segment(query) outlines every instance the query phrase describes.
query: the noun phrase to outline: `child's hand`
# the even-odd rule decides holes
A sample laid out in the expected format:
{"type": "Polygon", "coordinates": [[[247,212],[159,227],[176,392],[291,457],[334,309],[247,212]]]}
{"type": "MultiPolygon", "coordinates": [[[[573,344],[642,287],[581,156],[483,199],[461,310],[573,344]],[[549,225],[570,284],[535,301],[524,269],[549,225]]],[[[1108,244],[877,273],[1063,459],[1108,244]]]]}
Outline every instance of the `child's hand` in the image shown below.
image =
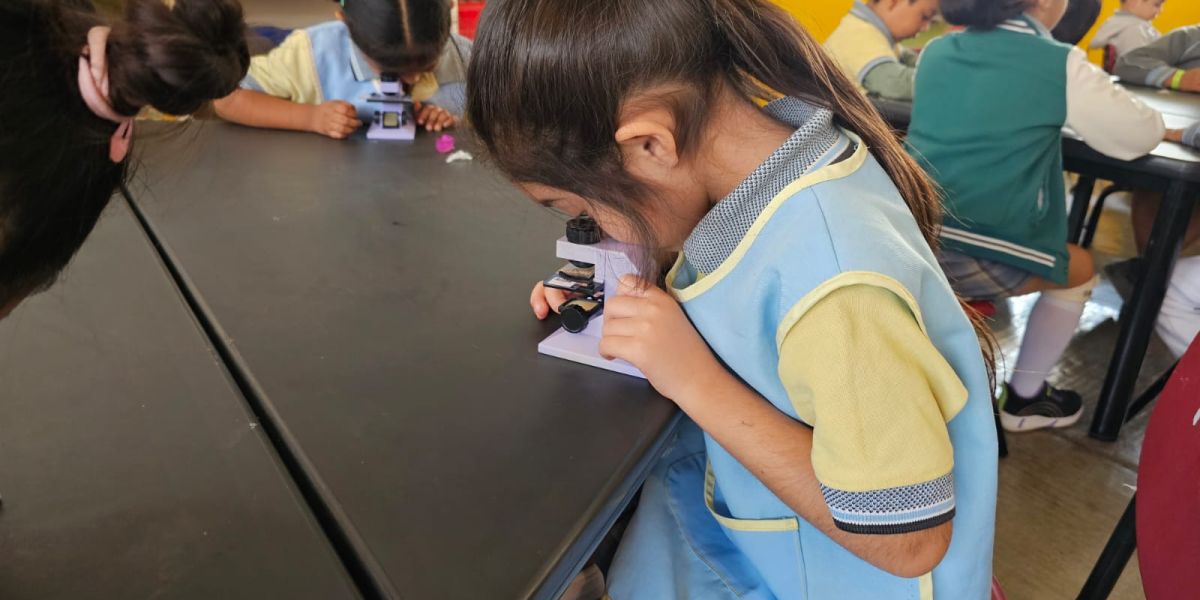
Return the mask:
{"type": "Polygon", "coordinates": [[[1185,130],[1178,130],[1174,129],[1168,130],[1164,136],[1166,140],[1184,144],[1196,148],[1200,148],[1200,123],[1196,123],[1185,130]]]}
{"type": "Polygon", "coordinates": [[[345,101],[333,100],[314,106],[311,112],[309,130],[334,139],[343,139],[358,129],[362,124],[357,115],[357,111],[354,106],[345,101]]]}
{"type": "Polygon", "coordinates": [[[639,288],[637,279],[628,275],[620,280],[620,294],[605,300],[603,334],[599,349],[606,358],[620,358],[636,366],[659,392],[682,407],[708,385],[714,375],[725,375],[725,371],[675,300],[664,291],[652,286],[639,288]]]}
{"type": "Polygon", "coordinates": [[[1196,93],[1200,93],[1200,69],[1191,69],[1186,71],[1180,82],[1180,91],[1196,93]]]}
{"type": "Polygon", "coordinates": [[[417,124],[424,126],[427,131],[441,131],[449,128],[455,125],[456,121],[453,115],[444,109],[435,105],[429,104],[423,104],[419,102],[414,102],[414,106],[415,116],[417,124]]]}
{"type": "Polygon", "coordinates": [[[551,311],[558,312],[558,308],[568,299],[567,293],[561,289],[545,287],[543,282],[539,281],[535,286],[531,295],[530,303],[535,315],[539,320],[543,320],[548,316],[551,311]]]}

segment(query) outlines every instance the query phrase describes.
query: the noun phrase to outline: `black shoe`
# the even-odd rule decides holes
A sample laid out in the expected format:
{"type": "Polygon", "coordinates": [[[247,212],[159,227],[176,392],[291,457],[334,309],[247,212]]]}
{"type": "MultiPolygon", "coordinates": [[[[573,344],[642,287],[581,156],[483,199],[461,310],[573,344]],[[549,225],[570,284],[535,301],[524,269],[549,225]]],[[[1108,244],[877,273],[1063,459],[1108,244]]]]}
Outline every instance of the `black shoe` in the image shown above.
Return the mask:
{"type": "Polygon", "coordinates": [[[1066,428],[1077,422],[1082,414],[1082,401],[1080,395],[1072,391],[1056,389],[1047,383],[1043,385],[1042,391],[1034,398],[1025,398],[1015,393],[1007,383],[999,400],[1001,424],[1006,431],[1015,432],[1023,432],[1046,428],[1066,428]]]}

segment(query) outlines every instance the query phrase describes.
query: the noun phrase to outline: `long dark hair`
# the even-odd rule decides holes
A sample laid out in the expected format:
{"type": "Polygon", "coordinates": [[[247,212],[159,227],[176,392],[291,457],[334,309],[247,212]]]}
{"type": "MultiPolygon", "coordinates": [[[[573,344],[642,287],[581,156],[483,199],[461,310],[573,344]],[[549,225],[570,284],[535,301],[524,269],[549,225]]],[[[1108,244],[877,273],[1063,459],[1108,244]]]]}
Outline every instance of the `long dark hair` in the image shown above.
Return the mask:
{"type": "MultiPolygon", "coordinates": [[[[3,0],[0,4],[0,130],[0,309],[28,294],[50,286],[81,245],[127,173],[127,162],[113,163],[109,157],[108,141],[118,125],[95,116],[83,103],[77,81],[78,61],[91,27],[105,24],[89,0],[3,0]]],[[[128,0],[124,19],[113,23],[108,45],[110,99],[116,112],[132,117],[147,105],[177,116],[194,112],[206,102],[233,92],[249,66],[241,7],[235,0],[176,0],[172,8],[160,0],[128,0]]]]}
{"type": "Polygon", "coordinates": [[[857,133],[896,183],[930,246],[935,245],[941,207],[934,185],[908,155],[875,109],[805,31],[780,9],[760,0],[604,0],[500,0],[489,3],[479,30],[468,75],[468,117],[495,162],[511,179],[565,189],[626,216],[646,243],[655,246],[643,208],[653,193],[624,169],[620,150],[614,139],[621,104],[639,90],[666,83],[681,84],[680,91],[663,100],[671,105],[677,124],[677,145],[683,155],[694,151],[716,92],[723,85],[735,90],[748,101],[787,94],[833,110],[841,123],[857,133]]]}
{"type": "Polygon", "coordinates": [[[1019,16],[1027,10],[1032,3],[1032,0],[941,0],[940,5],[941,12],[946,21],[954,25],[973,27],[979,29],[993,29],[1006,20],[1019,16]]]}
{"type": "MultiPolygon", "coordinates": [[[[724,87],[735,91],[748,102],[786,94],[832,110],[840,124],[857,133],[897,186],[930,248],[936,248],[942,206],[935,186],[909,155],[869,101],[805,31],[780,8],[760,0],[492,0],[485,9],[468,72],[467,116],[495,164],[512,180],[563,189],[624,216],[644,246],[658,247],[645,208],[655,197],[645,184],[626,171],[615,137],[622,103],[639,91],[667,83],[679,90],[662,99],[674,112],[679,153],[695,152],[716,94],[724,87]]],[[[986,328],[975,318],[976,330],[987,340],[986,328]]]]}
{"type": "Polygon", "coordinates": [[[450,35],[451,16],[448,0],[344,0],[342,10],[353,41],[366,55],[387,69],[402,72],[414,72],[430,70],[436,64],[450,35]]]}

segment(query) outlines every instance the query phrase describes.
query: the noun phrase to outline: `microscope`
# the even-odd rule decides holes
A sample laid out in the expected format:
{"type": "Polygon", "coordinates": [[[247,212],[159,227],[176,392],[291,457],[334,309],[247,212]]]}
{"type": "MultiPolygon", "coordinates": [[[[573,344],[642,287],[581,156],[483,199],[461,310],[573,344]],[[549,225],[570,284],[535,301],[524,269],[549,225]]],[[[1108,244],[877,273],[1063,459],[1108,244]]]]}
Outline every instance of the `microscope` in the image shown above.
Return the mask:
{"type": "Polygon", "coordinates": [[[375,110],[366,138],[373,140],[401,140],[410,141],[415,139],[416,126],[411,97],[406,94],[398,76],[393,73],[383,73],[380,80],[380,93],[368,96],[367,102],[382,104],[379,110],[375,110]]]}
{"type": "Polygon", "coordinates": [[[638,275],[637,262],[641,250],[637,247],[604,237],[595,221],[585,214],[568,221],[565,236],[557,240],[557,256],[566,259],[567,263],[543,282],[546,287],[562,289],[572,296],[558,308],[562,327],[537,345],[540,353],[644,379],[643,374],[632,365],[622,360],[609,360],[602,357],[598,350],[603,328],[603,308],[606,296],[610,298],[618,294],[620,278],[628,274],[638,275]]]}

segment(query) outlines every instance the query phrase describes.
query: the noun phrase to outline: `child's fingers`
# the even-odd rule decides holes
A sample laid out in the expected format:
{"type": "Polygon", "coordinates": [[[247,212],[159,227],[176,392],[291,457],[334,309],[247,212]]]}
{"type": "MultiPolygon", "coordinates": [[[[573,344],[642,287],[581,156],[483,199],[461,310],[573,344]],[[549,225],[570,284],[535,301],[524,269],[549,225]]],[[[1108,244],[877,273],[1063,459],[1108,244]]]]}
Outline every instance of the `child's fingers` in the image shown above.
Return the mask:
{"type": "Polygon", "coordinates": [[[643,319],[629,318],[615,318],[608,314],[608,318],[604,319],[602,333],[603,336],[624,337],[632,338],[646,335],[649,332],[647,322],[643,319]]]}
{"type": "Polygon", "coordinates": [[[543,285],[540,281],[533,289],[530,299],[530,304],[536,317],[540,320],[544,319],[549,315],[550,307],[547,301],[543,289],[543,285]]]}
{"type": "Polygon", "coordinates": [[[344,101],[332,101],[331,104],[334,114],[345,116],[357,116],[357,111],[355,107],[349,103],[344,101]]]}
{"type": "Polygon", "coordinates": [[[635,339],[630,337],[611,335],[605,334],[602,337],[598,346],[598,350],[601,356],[607,360],[622,359],[627,361],[636,365],[635,361],[631,359],[631,354],[633,350],[633,346],[637,343],[635,339]]]}
{"type": "Polygon", "coordinates": [[[431,112],[434,107],[430,105],[424,105],[416,110],[417,114],[416,119],[418,124],[425,125],[429,118],[431,112]]]}
{"type": "Polygon", "coordinates": [[[607,298],[604,303],[604,311],[607,319],[620,319],[633,317],[638,315],[640,309],[641,299],[628,295],[623,294],[607,298]]]}
{"type": "Polygon", "coordinates": [[[559,307],[568,300],[569,296],[566,292],[560,289],[552,288],[545,288],[544,296],[553,311],[557,313],[559,312],[559,307]]]}
{"type": "Polygon", "coordinates": [[[351,117],[346,117],[341,119],[339,125],[348,133],[355,131],[361,126],[361,121],[358,120],[356,116],[351,117]]]}

